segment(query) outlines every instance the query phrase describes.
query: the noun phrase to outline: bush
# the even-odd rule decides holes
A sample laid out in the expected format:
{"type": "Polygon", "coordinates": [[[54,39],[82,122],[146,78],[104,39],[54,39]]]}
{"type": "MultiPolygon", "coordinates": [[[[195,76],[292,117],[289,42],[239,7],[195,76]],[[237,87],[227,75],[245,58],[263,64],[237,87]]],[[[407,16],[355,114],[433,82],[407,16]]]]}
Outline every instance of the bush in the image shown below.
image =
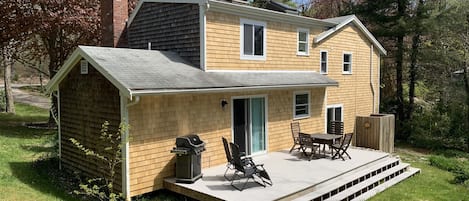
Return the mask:
{"type": "Polygon", "coordinates": [[[106,200],[113,201],[123,200],[122,193],[115,192],[114,185],[115,177],[117,168],[122,162],[121,152],[122,148],[127,140],[122,141],[121,138],[128,129],[129,125],[122,123],[119,125],[119,129],[114,133],[109,133],[109,122],[107,121],[102,124],[100,136],[100,140],[107,145],[104,149],[100,151],[96,150],[91,147],[86,147],[77,140],[70,137],[70,141],[82,152],[87,156],[91,156],[105,164],[102,168],[107,173],[101,177],[89,179],[79,185],[79,190],[74,190],[74,194],[90,196],[102,201],[106,200]]]}
{"type": "Polygon", "coordinates": [[[459,158],[454,158],[443,156],[438,155],[436,156],[432,156],[429,158],[430,164],[431,165],[436,167],[453,173],[454,174],[454,178],[453,182],[457,184],[462,184],[466,185],[469,181],[469,164],[467,160],[468,159],[462,160],[457,159],[459,158]]]}
{"type": "Polygon", "coordinates": [[[6,111],[6,104],[5,93],[4,89],[0,89],[0,112],[2,112],[6,111]]]}

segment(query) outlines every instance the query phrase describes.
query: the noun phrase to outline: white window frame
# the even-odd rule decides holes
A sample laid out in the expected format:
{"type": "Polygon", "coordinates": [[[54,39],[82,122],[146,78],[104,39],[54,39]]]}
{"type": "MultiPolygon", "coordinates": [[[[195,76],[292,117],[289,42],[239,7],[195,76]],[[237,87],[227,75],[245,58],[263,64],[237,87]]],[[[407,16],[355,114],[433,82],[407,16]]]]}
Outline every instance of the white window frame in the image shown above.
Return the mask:
{"type": "Polygon", "coordinates": [[[319,70],[320,74],[328,74],[328,61],[329,55],[327,50],[320,50],[320,56],[319,54],[320,60],[319,58],[320,63],[319,67],[321,68],[319,70]],[[322,70],[322,53],[325,52],[326,54],[326,62],[325,60],[326,66],[326,70],[324,73],[322,70]]]}
{"type": "MultiPolygon", "coordinates": [[[[251,20],[242,18],[240,20],[240,59],[243,60],[266,60],[266,51],[267,53],[266,45],[267,35],[266,37],[267,28],[266,23],[267,22],[251,20]],[[262,26],[264,30],[263,31],[263,55],[245,55],[244,52],[244,24],[248,24],[253,25],[262,26]]],[[[255,37],[253,35],[253,41],[255,37]]],[[[254,48],[253,46],[253,50],[254,52],[254,48]]]]}
{"type": "Polygon", "coordinates": [[[352,52],[343,52],[342,57],[342,74],[352,74],[353,60],[353,56],[352,52]],[[349,63],[350,67],[349,71],[344,71],[344,66],[346,63],[344,60],[344,56],[348,54],[349,56],[350,54],[350,61],[349,63]]]}
{"type": "Polygon", "coordinates": [[[311,115],[311,95],[310,91],[295,91],[293,94],[293,118],[294,120],[299,119],[309,118],[311,115]],[[299,95],[305,95],[303,94],[307,94],[308,98],[307,104],[308,108],[307,110],[307,114],[300,115],[296,115],[296,96],[299,95]]]}
{"type": "MultiPolygon", "coordinates": [[[[327,133],[328,120],[328,116],[327,115],[328,109],[335,108],[341,108],[341,117],[340,117],[342,122],[344,122],[344,108],[343,104],[335,104],[331,105],[327,105],[325,111],[325,117],[324,121],[325,125],[324,130],[325,128],[324,132],[327,133]]],[[[335,110],[334,113],[335,115],[335,110]]]]}
{"type": "Polygon", "coordinates": [[[309,29],[302,28],[298,28],[297,31],[297,55],[300,56],[309,56],[309,29]],[[306,47],[305,52],[303,52],[299,51],[299,47],[300,43],[306,43],[306,47]],[[306,41],[300,41],[300,37],[299,36],[300,32],[306,33],[306,41]]]}

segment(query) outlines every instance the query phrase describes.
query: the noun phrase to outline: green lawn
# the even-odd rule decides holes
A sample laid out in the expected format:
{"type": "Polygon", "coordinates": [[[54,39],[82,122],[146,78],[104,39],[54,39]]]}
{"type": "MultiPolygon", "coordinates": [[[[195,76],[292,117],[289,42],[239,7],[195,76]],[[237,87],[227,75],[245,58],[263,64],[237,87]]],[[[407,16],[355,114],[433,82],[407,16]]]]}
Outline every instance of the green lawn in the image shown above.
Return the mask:
{"type": "Polygon", "coordinates": [[[53,151],[53,141],[56,131],[47,130],[29,129],[23,126],[22,123],[27,122],[47,121],[48,117],[48,111],[22,104],[16,104],[17,115],[11,115],[0,113],[0,200],[16,201],[33,200],[73,200],[65,191],[58,188],[53,179],[50,179],[48,171],[54,167],[46,168],[56,164],[47,163],[38,167],[34,161],[49,154],[53,151]]]}
{"type": "Polygon", "coordinates": [[[462,185],[451,184],[454,177],[452,173],[440,169],[429,165],[428,157],[433,153],[425,153],[425,151],[415,151],[408,147],[402,148],[396,148],[396,152],[404,162],[409,163],[414,167],[421,169],[421,173],[398,184],[377,195],[369,200],[376,201],[385,201],[387,200],[392,201],[396,200],[429,201],[435,201],[446,200],[450,201],[469,200],[469,189],[468,189],[462,185]]]}
{"type": "MultiPolygon", "coordinates": [[[[6,200],[10,201],[35,200],[41,201],[58,200],[75,200],[58,184],[57,177],[51,177],[50,172],[56,171],[58,164],[50,161],[38,163],[33,162],[41,158],[49,155],[53,152],[54,138],[57,132],[49,130],[30,129],[22,126],[22,123],[29,122],[47,121],[49,111],[22,104],[16,104],[17,115],[9,115],[0,113],[0,201],[6,200]]],[[[459,200],[469,200],[469,189],[461,185],[452,184],[453,174],[429,165],[428,157],[434,154],[423,151],[415,151],[408,147],[400,145],[396,149],[397,154],[400,155],[404,162],[410,163],[414,167],[420,168],[423,171],[418,175],[404,181],[379,194],[371,199],[375,201],[388,200],[392,201],[399,200],[433,201],[446,200],[456,201],[459,200]]],[[[180,197],[171,193],[163,191],[140,197],[141,200],[178,200],[180,197]]]]}

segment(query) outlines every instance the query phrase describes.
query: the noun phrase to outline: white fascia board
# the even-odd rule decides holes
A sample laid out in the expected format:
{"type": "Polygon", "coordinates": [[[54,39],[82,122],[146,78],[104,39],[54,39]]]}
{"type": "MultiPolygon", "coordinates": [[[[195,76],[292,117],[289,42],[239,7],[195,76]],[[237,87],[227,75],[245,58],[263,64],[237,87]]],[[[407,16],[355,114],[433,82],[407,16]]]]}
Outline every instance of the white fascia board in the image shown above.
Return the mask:
{"type": "Polygon", "coordinates": [[[115,86],[124,95],[130,98],[132,95],[130,90],[112,76],[102,67],[81,49],[81,46],[79,46],[70,57],[64,64],[60,69],[56,75],[50,80],[46,87],[47,93],[51,93],[52,91],[57,90],[59,84],[65,77],[82,58],[86,60],[99,72],[115,86]]]}
{"type": "Polygon", "coordinates": [[[208,11],[213,11],[226,13],[240,16],[244,18],[252,18],[258,20],[270,21],[281,22],[303,26],[308,28],[313,27],[327,28],[336,25],[336,24],[328,22],[313,18],[290,14],[258,8],[246,5],[241,5],[225,2],[213,0],[209,0],[210,7],[208,11]]]}
{"type": "Polygon", "coordinates": [[[118,88],[121,93],[125,96],[129,98],[132,96],[130,89],[129,89],[120,82],[117,80],[112,76],[101,66],[87,54],[83,52],[82,57],[88,61],[92,66],[108,80],[117,88],[118,88]]]}
{"type": "Polygon", "coordinates": [[[215,88],[197,89],[173,89],[167,90],[163,89],[159,90],[137,90],[131,91],[131,94],[135,96],[161,95],[175,94],[190,93],[215,93],[234,92],[245,91],[268,90],[277,90],[286,89],[303,88],[312,87],[310,88],[327,87],[337,87],[340,85],[337,83],[331,83],[329,84],[309,84],[289,85],[267,86],[242,87],[215,88]]]}
{"type": "Polygon", "coordinates": [[[334,27],[322,33],[315,37],[314,38],[313,42],[315,43],[319,43],[330,36],[337,31],[341,29],[350,23],[354,23],[365,35],[378,49],[381,54],[385,55],[388,53],[387,52],[384,48],[377,40],[361,22],[355,15],[350,16],[350,17],[334,27]]]}
{"type": "Polygon", "coordinates": [[[80,53],[81,52],[80,48],[77,48],[69,57],[64,63],[62,66],[59,70],[48,83],[46,86],[46,93],[48,93],[49,94],[58,89],[58,85],[69,72],[70,72],[74,65],[75,65],[79,62],[81,58],[80,53]]]}
{"type": "Polygon", "coordinates": [[[147,2],[152,3],[189,3],[202,5],[203,4],[207,4],[208,0],[139,0],[135,8],[132,12],[127,22],[127,27],[131,27],[130,26],[136,15],[139,11],[142,5],[147,2]]]}

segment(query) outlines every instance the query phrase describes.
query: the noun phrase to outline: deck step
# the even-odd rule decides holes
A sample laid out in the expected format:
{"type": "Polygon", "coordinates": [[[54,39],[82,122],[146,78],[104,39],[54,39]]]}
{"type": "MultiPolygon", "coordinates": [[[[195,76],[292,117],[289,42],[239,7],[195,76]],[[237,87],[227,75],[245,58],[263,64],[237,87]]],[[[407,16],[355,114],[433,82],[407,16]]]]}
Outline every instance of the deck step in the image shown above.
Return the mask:
{"type": "Polygon", "coordinates": [[[420,173],[420,169],[415,168],[411,167],[408,167],[407,171],[382,184],[374,188],[363,193],[357,197],[356,196],[353,200],[361,201],[362,200],[366,200],[381,192],[390,187],[402,181],[419,173],[420,173]]]}
{"type": "Polygon", "coordinates": [[[325,200],[351,200],[359,196],[363,193],[385,183],[385,182],[390,181],[396,177],[406,172],[408,167],[411,165],[405,163],[401,163],[401,164],[383,172],[365,181],[351,187],[325,200]]]}
{"type": "Polygon", "coordinates": [[[334,195],[340,192],[357,184],[365,181],[385,171],[384,169],[391,169],[391,168],[399,165],[401,159],[394,157],[389,157],[389,156],[363,166],[358,169],[328,180],[324,182],[298,193],[296,197],[295,201],[300,201],[313,200],[319,197],[323,196],[326,198],[334,195]]]}

